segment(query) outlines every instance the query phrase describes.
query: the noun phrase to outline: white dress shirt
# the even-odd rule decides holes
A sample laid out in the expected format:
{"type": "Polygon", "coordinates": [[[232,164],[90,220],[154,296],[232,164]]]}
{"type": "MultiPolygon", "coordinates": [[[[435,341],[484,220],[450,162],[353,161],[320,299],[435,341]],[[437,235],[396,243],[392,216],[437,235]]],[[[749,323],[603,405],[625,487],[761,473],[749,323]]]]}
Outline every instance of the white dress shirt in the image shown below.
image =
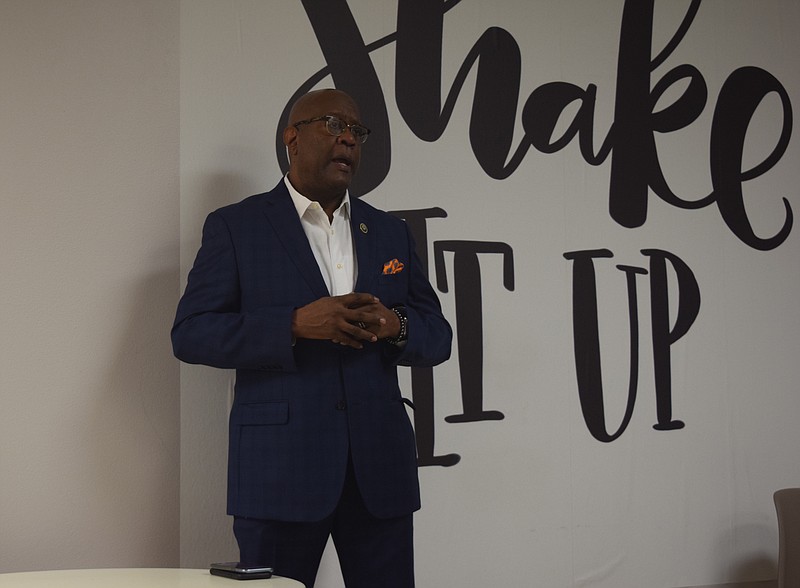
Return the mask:
{"type": "Polygon", "coordinates": [[[292,185],[286,175],[284,180],[301,221],[302,226],[329,292],[333,296],[341,295],[353,292],[357,273],[357,261],[355,256],[350,223],[350,210],[349,192],[346,192],[339,207],[334,212],[331,222],[319,202],[311,200],[298,192],[292,185]]]}

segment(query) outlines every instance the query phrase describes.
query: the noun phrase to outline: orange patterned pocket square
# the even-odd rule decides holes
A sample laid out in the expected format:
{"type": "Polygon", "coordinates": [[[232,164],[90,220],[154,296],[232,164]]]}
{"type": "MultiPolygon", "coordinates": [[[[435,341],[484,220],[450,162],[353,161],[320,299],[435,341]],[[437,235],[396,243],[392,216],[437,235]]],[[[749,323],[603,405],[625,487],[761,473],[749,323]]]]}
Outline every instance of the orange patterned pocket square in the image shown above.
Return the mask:
{"type": "Polygon", "coordinates": [[[396,274],[400,272],[404,269],[404,264],[395,258],[383,264],[383,275],[391,275],[396,274]]]}

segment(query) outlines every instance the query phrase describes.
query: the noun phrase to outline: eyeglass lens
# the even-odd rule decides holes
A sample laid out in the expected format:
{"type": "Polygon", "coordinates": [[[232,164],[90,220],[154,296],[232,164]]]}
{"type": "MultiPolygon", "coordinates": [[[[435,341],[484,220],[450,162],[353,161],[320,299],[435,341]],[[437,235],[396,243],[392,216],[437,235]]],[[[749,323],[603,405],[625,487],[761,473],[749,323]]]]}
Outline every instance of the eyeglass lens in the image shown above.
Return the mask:
{"type": "Polygon", "coordinates": [[[325,119],[327,129],[333,136],[340,136],[348,128],[350,128],[351,132],[356,139],[362,143],[366,141],[369,132],[366,128],[359,125],[348,125],[343,121],[335,117],[329,117],[325,119]]]}

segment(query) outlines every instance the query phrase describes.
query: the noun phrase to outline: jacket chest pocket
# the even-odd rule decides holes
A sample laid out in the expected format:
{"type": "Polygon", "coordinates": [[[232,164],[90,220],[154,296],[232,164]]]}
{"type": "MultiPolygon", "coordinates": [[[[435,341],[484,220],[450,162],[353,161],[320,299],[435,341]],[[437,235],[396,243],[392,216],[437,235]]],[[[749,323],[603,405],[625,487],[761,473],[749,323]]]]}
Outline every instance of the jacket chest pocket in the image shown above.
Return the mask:
{"type": "Polygon", "coordinates": [[[375,293],[385,305],[390,306],[405,301],[408,288],[408,281],[407,274],[403,273],[384,275],[380,275],[377,280],[377,290],[375,293]]]}

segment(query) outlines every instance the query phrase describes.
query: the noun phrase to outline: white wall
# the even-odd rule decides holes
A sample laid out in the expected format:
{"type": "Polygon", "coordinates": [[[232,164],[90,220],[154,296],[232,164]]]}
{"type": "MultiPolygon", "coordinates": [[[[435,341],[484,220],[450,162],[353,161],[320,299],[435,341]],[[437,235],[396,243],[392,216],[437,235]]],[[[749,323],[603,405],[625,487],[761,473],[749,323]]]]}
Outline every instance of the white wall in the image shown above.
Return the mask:
{"type": "Polygon", "coordinates": [[[83,567],[169,566],[178,564],[179,426],[179,366],[171,355],[168,333],[178,293],[178,2],[162,0],[1,0],[0,5],[0,211],[0,342],[0,397],[0,572],[83,567]]]}
{"type": "MultiPolygon", "coordinates": [[[[419,586],[590,586],[594,588],[673,587],[767,580],[776,576],[777,535],[772,492],[781,486],[800,485],[800,431],[793,423],[800,411],[798,345],[800,279],[795,267],[800,248],[797,226],[783,245],[770,252],[754,251],[729,231],[716,206],[684,211],[649,193],[647,223],[635,229],[624,228],[608,215],[610,159],[591,167],[579,154],[576,141],[554,155],[531,150],[513,174],[501,182],[485,175],[471,150],[468,131],[475,86],[475,71],[467,79],[444,134],[432,143],[413,136],[395,101],[395,44],[391,42],[369,54],[385,96],[392,138],[374,135],[364,148],[390,139],[393,164],[384,182],[364,199],[384,209],[444,208],[449,216],[428,222],[429,240],[501,241],[515,250],[515,290],[503,288],[499,258],[483,255],[484,408],[504,412],[504,420],[453,424],[443,419],[462,410],[457,357],[435,370],[436,453],[460,453],[457,466],[422,468],[423,507],[416,519],[419,586]],[[630,426],[617,441],[602,444],[588,433],[578,401],[572,334],[572,267],[564,252],[602,248],[613,250],[614,258],[597,261],[607,427],[618,428],[627,396],[628,328],[624,278],[616,264],[648,267],[642,249],[659,248],[677,255],[689,265],[701,289],[702,306],[690,332],[672,346],[673,415],[687,423],[682,430],[657,432],[647,277],[639,277],[641,348],[638,397],[630,426]]],[[[279,176],[274,139],[280,113],[295,90],[326,64],[315,33],[300,3],[188,0],[182,2],[181,135],[182,276],[187,272],[196,251],[203,218],[213,208],[272,187],[279,176]]],[[[462,0],[445,15],[441,90],[445,97],[470,48],[488,27],[502,27],[518,42],[522,59],[515,146],[523,136],[519,119],[523,103],[534,89],[553,80],[598,87],[594,137],[598,146],[613,122],[620,29],[624,1],[510,0],[490,3],[462,0]]],[[[795,103],[800,92],[798,68],[800,8],[790,1],[707,0],[675,52],[653,72],[651,87],[672,68],[689,62],[703,74],[709,97],[700,117],[685,129],[656,136],[660,161],[670,186],[688,201],[710,193],[709,144],[713,111],[724,82],[740,66],[758,66],[776,76],[795,103]]],[[[232,375],[188,366],[182,370],[183,427],[182,563],[199,566],[217,554],[235,555],[224,511],[225,419],[232,375]]],[[[798,211],[798,146],[795,138],[775,168],[745,186],[747,211],[759,236],[773,235],[783,220],[783,197],[798,211]]],[[[774,95],[765,100],[748,130],[744,167],[760,162],[775,145],[783,116],[774,95]]],[[[347,3],[366,44],[396,31],[397,1],[353,0],[347,3]]],[[[676,31],[690,3],[658,1],[655,12],[653,54],[659,52],[676,31]]],[[[325,587],[340,586],[335,563],[327,561],[320,576],[325,587]]],[[[446,314],[456,320],[453,289],[441,295],[446,314]]],[[[678,84],[659,104],[666,107],[683,92],[678,84]]],[[[452,284],[452,253],[443,259],[452,284]]],[[[563,132],[575,110],[569,110],[558,128],[563,132]]],[[[670,273],[673,306],[677,291],[670,273]]]]}

